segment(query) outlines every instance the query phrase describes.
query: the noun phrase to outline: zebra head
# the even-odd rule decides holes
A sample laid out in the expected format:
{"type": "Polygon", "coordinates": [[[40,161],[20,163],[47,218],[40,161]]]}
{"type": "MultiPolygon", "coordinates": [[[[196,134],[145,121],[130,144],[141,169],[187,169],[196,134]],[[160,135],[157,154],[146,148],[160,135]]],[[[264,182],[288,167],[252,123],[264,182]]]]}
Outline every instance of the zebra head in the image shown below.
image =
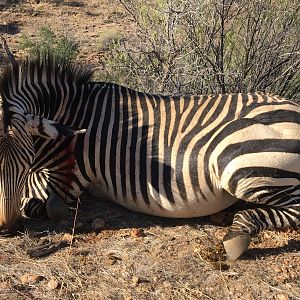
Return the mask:
{"type": "MultiPolygon", "coordinates": [[[[30,169],[39,152],[35,142],[41,138],[46,139],[58,139],[84,132],[84,130],[77,131],[65,125],[67,115],[73,113],[74,106],[66,105],[66,99],[78,98],[75,94],[71,98],[69,86],[76,84],[80,86],[91,78],[92,72],[77,68],[68,62],[58,61],[49,54],[23,60],[7,66],[0,75],[0,191],[0,232],[11,232],[16,231],[16,225],[21,218],[21,202],[30,173],[30,169]],[[66,106],[70,111],[66,113],[66,106]]],[[[79,122],[71,126],[81,126],[79,122]]]]}
{"type": "Polygon", "coordinates": [[[3,234],[12,234],[19,230],[21,225],[21,214],[20,209],[21,203],[21,199],[30,168],[35,156],[35,150],[33,142],[34,135],[48,139],[56,139],[65,136],[72,136],[85,131],[81,130],[76,131],[69,127],[42,117],[26,113],[19,108],[12,106],[6,108],[3,104],[0,97],[0,232],[3,234]]]}

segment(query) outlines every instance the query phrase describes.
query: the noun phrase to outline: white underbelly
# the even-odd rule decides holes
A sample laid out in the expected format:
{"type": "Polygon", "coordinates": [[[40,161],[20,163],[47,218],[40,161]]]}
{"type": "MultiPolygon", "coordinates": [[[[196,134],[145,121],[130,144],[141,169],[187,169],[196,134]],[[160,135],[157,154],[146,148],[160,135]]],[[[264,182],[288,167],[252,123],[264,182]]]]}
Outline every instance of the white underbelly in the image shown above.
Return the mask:
{"type": "MultiPolygon", "coordinates": [[[[189,218],[205,216],[213,214],[223,210],[230,206],[238,200],[224,191],[218,198],[214,198],[207,200],[188,199],[183,201],[179,195],[174,195],[174,205],[162,195],[154,194],[148,199],[150,203],[146,204],[142,198],[136,200],[128,199],[124,200],[116,199],[112,194],[107,191],[106,186],[102,185],[99,183],[92,183],[88,188],[88,193],[94,197],[103,199],[115,202],[129,209],[143,213],[157,216],[173,218],[189,218]]],[[[187,195],[189,194],[187,190],[187,195]]]]}

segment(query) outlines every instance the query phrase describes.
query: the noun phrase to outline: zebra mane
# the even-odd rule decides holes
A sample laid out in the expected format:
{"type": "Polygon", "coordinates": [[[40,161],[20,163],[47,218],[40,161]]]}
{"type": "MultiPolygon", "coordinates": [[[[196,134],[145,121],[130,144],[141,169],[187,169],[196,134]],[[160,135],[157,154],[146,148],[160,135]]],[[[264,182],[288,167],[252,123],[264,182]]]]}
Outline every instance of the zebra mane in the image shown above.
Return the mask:
{"type": "Polygon", "coordinates": [[[69,82],[70,81],[75,83],[82,84],[86,83],[90,81],[93,74],[93,71],[83,66],[70,62],[66,60],[56,58],[52,54],[48,52],[44,54],[40,53],[34,56],[30,56],[25,59],[16,62],[15,64],[6,66],[0,77],[0,87],[3,91],[8,85],[21,80],[28,76],[33,76],[35,71],[37,72],[37,76],[41,76],[45,74],[45,72],[49,75],[54,73],[55,74],[63,79],[67,78],[69,82]]]}
{"type": "MultiPolygon", "coordinates": [[[[2,95],[2,105],[3,119],[4,127],[7,127],[10,119],[9,106],[14,105],[22,107],[27,107],[32,106],[28,99],[22,99],[25,97],[14,97],[13,101],[7,99],[10,92],[21,85],[23,90],[25,86],[28,86],[29,82],[33,83],[37,78],[40,82],[44,78],[46,82],[50,82],[52,77],[62,82],[81,85],[90,82],[93,72],[92,70],[84,66],[60,59],[57,58],[50,53],[39,53],[38,55],[32,56],[22,60],[16,61],[16,63],[6,66],[0,74],[0,98],[2,95]]],[[[42,97],[38,97],[38,99],[34,99],[36,106],[45,107],[55,105],[50,101],[52,100],[49,96],[47,100],[42,97]]]]}

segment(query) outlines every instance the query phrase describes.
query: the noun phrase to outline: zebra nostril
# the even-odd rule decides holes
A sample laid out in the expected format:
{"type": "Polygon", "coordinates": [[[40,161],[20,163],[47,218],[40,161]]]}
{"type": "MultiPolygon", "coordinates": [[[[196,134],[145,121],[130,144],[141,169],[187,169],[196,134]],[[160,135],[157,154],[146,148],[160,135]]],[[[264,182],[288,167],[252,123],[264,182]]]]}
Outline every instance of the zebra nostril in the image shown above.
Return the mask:
{"type": "Polygon", "coordinates": [[[24,227],[23,223],[21,219],[19,219],[12,225],[4,225],[0,226],[0,235],[3,236],[13,236],[22,231],[24,227]]]}

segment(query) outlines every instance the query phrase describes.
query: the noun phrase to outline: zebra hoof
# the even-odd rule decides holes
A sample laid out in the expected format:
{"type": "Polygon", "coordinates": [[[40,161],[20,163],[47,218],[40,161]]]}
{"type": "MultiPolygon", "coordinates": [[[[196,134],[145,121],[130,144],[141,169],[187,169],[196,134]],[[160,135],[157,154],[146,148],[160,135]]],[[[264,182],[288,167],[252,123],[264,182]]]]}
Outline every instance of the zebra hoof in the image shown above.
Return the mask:
{"type": "Polygon", "coordinates": [[[56,195],[51,194],[47,200],[46,202],[46,206],[47,214],[50,219],[63,219],[67,218],[70,214],[69,210],[63,199],[56,195]]]}
{"type": "Polygon", "coordinates": [[[235,260],[239,258],[248,248],[250,244],[251,240],[251,236],[249,234],[245,234],[229,231],[225,236],[223,240],[223,244],[226,252],[229,258],[230,259],[235,260]]]}

